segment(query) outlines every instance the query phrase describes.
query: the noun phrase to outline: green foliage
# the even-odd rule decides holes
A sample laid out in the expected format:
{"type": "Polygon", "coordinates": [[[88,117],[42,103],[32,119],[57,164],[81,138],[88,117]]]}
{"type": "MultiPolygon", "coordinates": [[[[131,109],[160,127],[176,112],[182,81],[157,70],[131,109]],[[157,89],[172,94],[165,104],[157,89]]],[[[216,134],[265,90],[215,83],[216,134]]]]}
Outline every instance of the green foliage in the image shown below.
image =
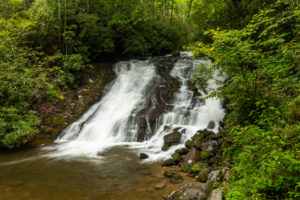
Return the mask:
{"type": "Polygon", "coordinates": [[[0,148],[13,148],[18,147],[30,141],[37,135],[38,131],[36,127],[39,123],[40,122],[35,112],[31,111],[24,113],[16,108],[14,107],[1,107],[0,111],[0,148]]]}
{"type": "Polygon", "coordinates": [[[194,164],[192,167],[192,168],[189,169],[189,172],[194,173],[198,173],[202,170],[200,166],[198,164],[194,164]]]}
{"type": "Polygon", "coordinates": [[[226,106],[229,112],[225,119],[228,144],[225,149],[226,155],[233,158],[235,162],[233,168],[230,185],[233,187],[227,192],[226,197],[230,199],[296,199],[300,197],[299,182],[300,165],[299,160],[300,151],[299,147],[300,137],[299,107],[300,69],[299,65],[300,45],[299,25],[300,16],[298,4],[288,1],[278,1],[267,9],[260,10],[245,27],[239,30],[208,30],[204,34],[212,43],[197,42],[194,46],[196,53],[208,56],[214,60],[214,64],[207,70],[199,69],[195,75],[195,81],[205,78],[210,73],[216,70],[225,71],[230,77],[225,86],[216,93],[220,97],[229,99],[230,103],[226,106]]]}

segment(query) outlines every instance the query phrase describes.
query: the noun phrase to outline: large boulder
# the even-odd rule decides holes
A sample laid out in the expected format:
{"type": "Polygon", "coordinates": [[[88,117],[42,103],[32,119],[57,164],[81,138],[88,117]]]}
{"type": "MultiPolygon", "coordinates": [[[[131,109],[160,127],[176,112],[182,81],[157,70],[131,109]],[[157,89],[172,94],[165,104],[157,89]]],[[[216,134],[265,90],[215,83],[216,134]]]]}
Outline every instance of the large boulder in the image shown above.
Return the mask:
{"type": "Polygon", "coordinates": [[[223,179],[223,175],[221,171],[219,170],[213,170],[215,171],[211,171],[208,175],[207,180],[209,182],[217,182],[222,180],[223,179]]]}
{"type": "Polygon", "coordinates": [[[197,174],[196,181],[205,183],[207,180],[208,174],[210,174],[211,169],[210,168],[206,168],[202,170],[201,171],[198,175],[197,174]]]}
{"type": "Polygon", "coordinates": [[[182,162],[182,165],[187,167],[189,168],[193,166],[194,164],[200,160],[200,153],[197,149],[193,148],[190,152],[185,155],[182,162]]]}
{"type": "Polygon", "coordinates": [[[177,129],[174,129],[172,133],[165,135],[163,139],[164,139],[164,144],[162,148],[163,151],[167,151],[168,150],[170,146],[179,144],[180,142],[181,137],[181,133],[179,132],[179,128],[175,128],[177,129]]]}
{"type": "Polygon", "coordinates": [[[173,159],[175,162],[175,163],[179,163],[183,158],[184,157],[180,154],[175,152],[176,153],[174,153],[171,155],[173,159]]]}
{"type": "Polygon", "coordinates": [[[180,148],[182,149],[177,149],[175,152],[181,155],[186,155],[190,150],[187,148],[180,148]]]}
{"type": "Polygon", "coordinates": [[[216,125],[214,121],[209,121],[207,128],[208,129],[214,129],[216,125]]]}
{"type": "Polygon", "coordinates": [[[213,190],[210,195],[209,194],[208,200],[222,200],[223,193],[223,189],[222,188],[218,188],[214,190],[213,190]]]}
{"type": "Polygon", "coordinates": [[[164,199],[167,200],[204,200],[208,197],[210,189],[209,185],[205,183],[196,182],[192,182],[185,185],[174,191],[164,199]]]}

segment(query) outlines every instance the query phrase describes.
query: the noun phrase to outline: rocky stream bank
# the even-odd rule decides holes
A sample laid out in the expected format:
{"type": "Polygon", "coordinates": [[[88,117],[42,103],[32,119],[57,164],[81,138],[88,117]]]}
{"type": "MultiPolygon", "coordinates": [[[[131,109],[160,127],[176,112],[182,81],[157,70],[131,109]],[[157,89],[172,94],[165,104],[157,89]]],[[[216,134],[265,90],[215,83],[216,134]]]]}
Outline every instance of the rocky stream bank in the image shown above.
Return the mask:
{"type": "MultiPolygon", "coordinates": [[[[222,146],[226,141],[224,131],[222,128],[218,135],[206,129],[204,130],[200,130],[189,140],[185,142],[185,147],[177,150],[172,154],[172,158],[167,159],[161,163],[163,174],[168,181],[168,184],[179,184],[178,188],[169,194],[164,196],[163,199],[168,200],[220,200],[224,199],[223,194],[224,190],[228,189],[228,183],[231,163],[222,154],[222,146]]],[[[165,136],[163,149],[167,149],[171,146],[178,143],[181,136],[179,130],[173,130],[175,131],[165,136]]],[[[166,186],[162,184],[158,184],[156,189],[159,189],[166,186]]],[[[146,158],[148,155],[140,154],[141,159],[146,158]]]]}

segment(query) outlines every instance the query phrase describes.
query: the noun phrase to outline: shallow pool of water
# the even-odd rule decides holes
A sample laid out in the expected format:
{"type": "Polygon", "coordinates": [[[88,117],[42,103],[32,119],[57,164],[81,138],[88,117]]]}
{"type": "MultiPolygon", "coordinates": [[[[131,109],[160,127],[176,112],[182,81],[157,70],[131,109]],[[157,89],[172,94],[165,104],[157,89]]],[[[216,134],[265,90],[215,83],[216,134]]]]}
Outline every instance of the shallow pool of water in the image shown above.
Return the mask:
{"type": "Polygon", "coordinates": [[[40,147],[40,145],[50,145],[51,142],[43,140],[37,143],[28,148],[12,152],[4,152],[0,153],[0,199],[8,200],[15,199],[29,199],[34,200],[41,199],[49,200],[70,199],[74,200],[78,199],[121,200],[146,200],[163,199],[161,198],[182,184],[173,185],[169,184],[163,189],[158,190],[154,187],[159,183],[167,183],[168,180],[163,177],[163,170],[158,163],[143,163],[135,153],[125,147],[115,147],[102,153],[103,158],[98,160],[84,157],[74,159],[54,159],[45,156],[45,152],[40,147]]]}

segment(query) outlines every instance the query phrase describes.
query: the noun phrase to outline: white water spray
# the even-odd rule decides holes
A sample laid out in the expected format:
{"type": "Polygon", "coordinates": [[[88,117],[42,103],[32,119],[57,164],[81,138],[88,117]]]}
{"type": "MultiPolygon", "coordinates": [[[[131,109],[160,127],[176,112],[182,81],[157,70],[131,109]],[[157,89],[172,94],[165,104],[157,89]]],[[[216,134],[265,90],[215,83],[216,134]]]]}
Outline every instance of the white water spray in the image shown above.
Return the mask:
{"type": "MultiPolygon", "coordinates": [[[[137,125],[134,119],[138,111],[145,107],[148,98],[146,94],[151,82],[155,81],[156,73],[155,66],[149,61],[136,61],[120,62],[116,64],[115,69],[117,76],[116,80],[112,83],[108,91],[102,99],[88,110],[79,120],[68,127],[56,141],[56,145],[51,149],[53,150],[49,155],[54,157],[79,156],[97,157],[98,153],[109,147],[120,145],[126,145],[136,150],[136,152],[143,152],[149,155],[148,161],[152,161],[161,160],[169,157],[177,148],[182,147],[185,141],[191,138],[194,133],[198,130],[207,128],[208,122],[214,121],[215,127],[211,130],[217,133],[219,121],[222,121],[226,111],[222,108],[220,100],[215,98],[206,98],[206,94],[202,91],[198,92],[202,95],[194,98],[194,92],[188,89],[188,82],[192,77],[195,67],[201,65],[210,63],[210,61],[200,59],[192,61],[190,52],[183,52],[182,57],[176,63],[170,75],[176,78],[180,81],[180,88],[174,95],[172,101],[167,103],[173,107],[170,111],[163,113],[157,120],[155,130],[149,140],[142,142],[137,142],[137,125]],[[176,128],[180,128],[182,135],[180,144],[172,147],[167,151],[162,151],[163,141],[163,137],[174,130],[176,128]]],[[[215,80],[209,80],[208,85],[208,89],[216,90],[219,86],[215,80]]],[[[214,79],[218,79],[224,82],[224,76],[218,76],[216,72],[214,79]]]]}

